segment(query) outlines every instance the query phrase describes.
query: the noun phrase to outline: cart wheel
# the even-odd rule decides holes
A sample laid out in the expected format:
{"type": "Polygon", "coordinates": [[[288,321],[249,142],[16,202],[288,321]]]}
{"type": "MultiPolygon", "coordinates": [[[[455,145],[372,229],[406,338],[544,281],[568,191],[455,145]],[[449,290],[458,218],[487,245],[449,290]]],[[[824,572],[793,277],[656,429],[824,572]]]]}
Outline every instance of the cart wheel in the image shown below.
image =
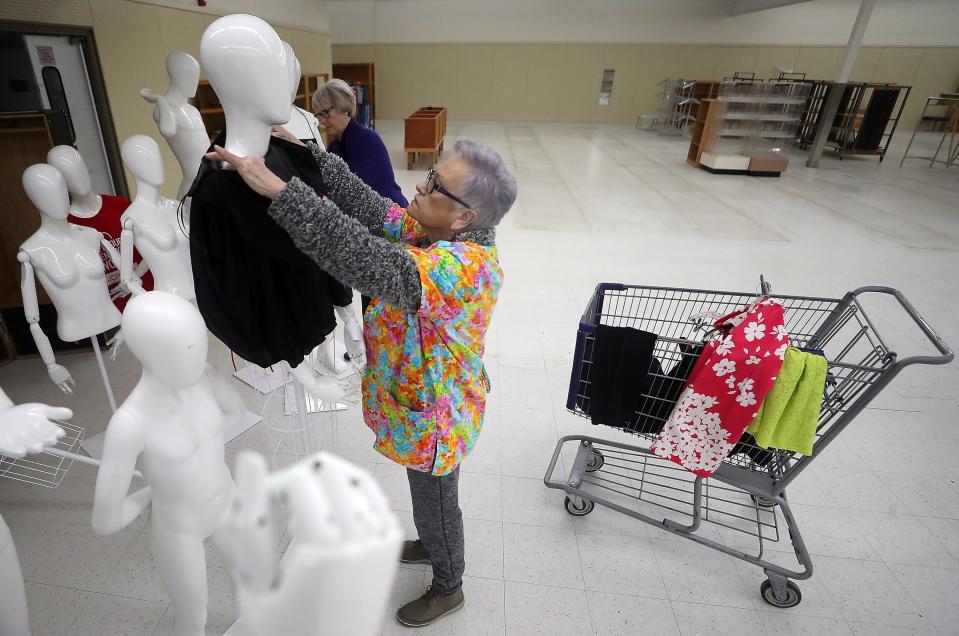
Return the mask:
{"type": "Polygon", "coordinates": [[[751,494],[750,496],[755,505],[759,507],[766,508],[773,508],[778,504],[773,500],[760,497],[751,494]]]}
{"type": "Polygon", "coordinates": [[[584,516],[590,513],[594,508],[594,502],[588,499],[582,498],[582,507],[576,507],[568,496],[565,499],[565,507],[568,513],[574,516],[584,516]]]}
{"type": "Polygon", "coordinates": [[[786,593],[785,598],[781,600],[776,598],[771,581],[767,580],[762,583],[760,590],[761,594],[764,601],[773,606],[779,608],[791,608],[796,606],[801,602],[802,598],[801,592],[798,586],[791,581],[786,580],[786,593]]]}
{"type": "Polygon", "coordinates": [[[879,162],[881,163],[883,161],[884,157],[885,156],[880,156],[879,162]]]}
{"type": "Polygon", "coordinates": [[[604,456],[600,451],[593,449],[589,459],[586,464],[585,468],[586,472],[594,472],[600,469],[604,464],[605,460],[604,456]]]}

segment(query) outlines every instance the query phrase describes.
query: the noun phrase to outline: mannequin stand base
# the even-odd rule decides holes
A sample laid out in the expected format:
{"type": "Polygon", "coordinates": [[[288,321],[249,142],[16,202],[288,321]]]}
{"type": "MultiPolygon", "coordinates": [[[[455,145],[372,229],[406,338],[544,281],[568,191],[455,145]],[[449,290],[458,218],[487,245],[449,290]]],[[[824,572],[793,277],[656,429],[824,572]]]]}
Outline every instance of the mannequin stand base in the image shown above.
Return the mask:
{"type": "MultiPolygon", "coordinates": [[[[341,402],[327,402],[315,397],[305,391],[306,413],[328,412],[346,410],[348,405],[341,402]]],[[[284,414],[290,416],[297,412],[296,405],[296,401],[293,383],[289,383],[285,389],[285,397],[284,414]]]]}
{"type": "Polygon", "coordinates": [[[254,364],[250,364],[233,373],[234,378],[235,377],[262,394],[268,394],[283,386],[289,380],[278,367],[264,368],[254,364]]]}

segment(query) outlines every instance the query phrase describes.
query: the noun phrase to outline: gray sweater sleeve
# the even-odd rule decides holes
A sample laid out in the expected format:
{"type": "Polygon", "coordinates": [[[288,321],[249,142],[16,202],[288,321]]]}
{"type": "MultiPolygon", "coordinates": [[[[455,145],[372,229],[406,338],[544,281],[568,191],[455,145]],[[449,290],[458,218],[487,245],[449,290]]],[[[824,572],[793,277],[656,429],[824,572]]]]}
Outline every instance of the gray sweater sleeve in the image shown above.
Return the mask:
{"type": "Polygon", "coordinates": [[[317,144],[310,142],[308,146],[312,152],[319,167],[327,197],[344,213],[356,219],[375,235],[382,235],[386,215],[394,204],[391,200],[380,195],[350,170],[349,166],[339,157],[320,149],[317,144]]]}
{"type": "MultiPolygon", "coordinates": [[[[418,268],[411,255],[400,245],[375,235],[357,219],[347,216],[332,201],[323,199],[298,178],[294,177],[268,208],[269,215],[290,235],[296,247],[339,281],[356,289],[362,293],[412,313],[419,310],[421,297],[421,286],[418,268]]],[[[382,219],[378,227],[382,231],[382,219]]]]}

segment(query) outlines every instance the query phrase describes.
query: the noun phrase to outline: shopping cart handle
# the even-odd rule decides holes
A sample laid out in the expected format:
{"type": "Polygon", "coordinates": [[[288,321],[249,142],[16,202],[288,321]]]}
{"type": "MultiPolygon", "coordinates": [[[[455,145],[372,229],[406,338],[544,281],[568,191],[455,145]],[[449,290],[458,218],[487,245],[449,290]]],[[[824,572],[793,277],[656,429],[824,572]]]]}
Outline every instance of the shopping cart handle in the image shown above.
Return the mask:
{"type": "MultiPolygon", "coordinates": [[[[941,354],[941,357],[922,356],[921,362],[928,364],[946,364],[952,361],[954,357],[953,351],[935,330],[904,295],[900,290],[885,286],[864,286],[850,292],[849,296],[856,297],[864,293],[880,293],[894,296],[900,304],[941,354]]],[[[916,363],[921,361],[917,358],[916,363]]]]}

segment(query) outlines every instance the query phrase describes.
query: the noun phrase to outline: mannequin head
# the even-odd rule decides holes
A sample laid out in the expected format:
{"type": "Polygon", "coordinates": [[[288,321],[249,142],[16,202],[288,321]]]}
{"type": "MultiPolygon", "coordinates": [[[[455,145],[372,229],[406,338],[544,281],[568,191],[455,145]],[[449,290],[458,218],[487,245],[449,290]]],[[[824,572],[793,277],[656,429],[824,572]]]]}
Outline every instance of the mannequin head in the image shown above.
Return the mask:
{"type": "Polygon", "coordinates": [[[162,187],[164,180],[164,172],[162,159],[158,145],[151,137],[144,135],[133,135],[125,140],[121,147],[121,155],[124,165],[134,176],[138,185],[138,190],[141,183],[157,188],[162,187]]]}
{"type": "Polygon", "coordinates": [[[69,214],[69,195],[65,179],[58,169],[48,164],[34,164],[26,169],[22,176],[22,185],[27,196],[43,216],[59,220],[66,220],[69,214]]]}
{"type": "Polygon", "coordinates": [[[60,145],[51,149],[47,155],[47,163],[59,170],[65,181],[69,192],[75,195],[84,195],[90,193],[92,188],[89,173],[81,155],[74,147],[66,145],[60,145]]]}
{"type": "Polygon", "coordinates": [[[284,41],[282,42],[287,58],[287,67],[289,75],[291,96],[291,101],[295,103],[296,98],[302,74],[300,63],[295,54],[290,44],[284,41]]]}
{"type": "Polygon", "coordinates": [[[135,296],[125,307],[121,324],[125,340],[131,352],[141,363],[146,371],[168,386],[175,388],[185,388],[195,385],[203,376],[207,357],[208,343],[206,326],[198,310],[189,302],[168,292],[152,291],[135,296]]]}
{"type": "Polygon", "coordinates": [[[228,121],[227,130],[229,136],[231,119],[242,126],[245,120],[267,125],[284,124],[290,117],[289,71],[287,67],[286,52],[279,37],[269,24],[257,17],[243,14],[234,14],[217,19],[206,30],[201,38],[200,52],[203,69],[221,102],[228,121]]]}
{"type": "Polygon", "coordinates": [[[170,80],[171,87],[187,99],[195,96],[200,76],[200,66],[196,59],[183,51],[174,51],[167,56],[166,67],[170,80]]]}

